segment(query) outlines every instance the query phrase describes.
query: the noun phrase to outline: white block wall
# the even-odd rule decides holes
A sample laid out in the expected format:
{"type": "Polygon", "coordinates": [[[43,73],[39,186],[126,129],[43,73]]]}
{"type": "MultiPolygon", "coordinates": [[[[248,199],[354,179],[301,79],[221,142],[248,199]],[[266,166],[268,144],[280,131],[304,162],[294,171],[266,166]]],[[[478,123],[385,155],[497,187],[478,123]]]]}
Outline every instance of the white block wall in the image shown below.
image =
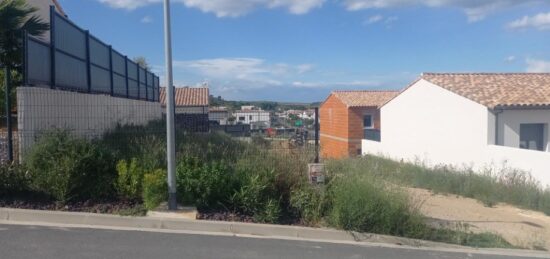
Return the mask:
{"type": "Polygon", "coordinates": [[[162,112],[160,103],[114,97],[103,95],[90,94],[33,87],[17,87],[18,126],[20,156],[34,143],[36,137],[43,131],[54,129],[64,129],[72,131],[74,134],[85,137],[99,137],[108,130],[115,128],[117,124],[124,125],[129,124],[144,125],[153,120],[162,119],[162,112]]]}

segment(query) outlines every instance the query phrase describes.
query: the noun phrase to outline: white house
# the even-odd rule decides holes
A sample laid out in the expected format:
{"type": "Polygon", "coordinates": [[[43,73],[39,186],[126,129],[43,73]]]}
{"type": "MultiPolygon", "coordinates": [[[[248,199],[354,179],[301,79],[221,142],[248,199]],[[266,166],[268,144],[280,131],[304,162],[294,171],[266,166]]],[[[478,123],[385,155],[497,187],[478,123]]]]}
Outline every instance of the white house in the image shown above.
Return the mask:
{"type": "Polygon", "coordinates": [[[426,73],[381,108],[381,142],[363,140],[362,149],[364,154],[382,154],[395,159],[413,161],[421,161],[429,165],[447,165],[472,167],[476,170],[492,169],[497,171],[505,167],[529,171],[540,181],[545,184],[550,184],[550,145],[549,136],[550,114],[550,73],[484,73],[444,74],[426,73]]]}
{"type": "Polygon", "coordinates": [[[219,125],[226,125],[229,123],[230,113],[226,107],[219,106],[221,107],[210,107],[209,110],[209,118],[210,122],[214,122],[218,124],[219,125]]]}
{"type": "Polygon", "coordinates": [[[253,106],[242,106],[240,110],[233,112],[233,117],[235,117],[235,122],[238,124],[249,124],[251,127],[251,129],[263,129],[271,127],[270,116],[270,112],[259,109],[253,106]]]}

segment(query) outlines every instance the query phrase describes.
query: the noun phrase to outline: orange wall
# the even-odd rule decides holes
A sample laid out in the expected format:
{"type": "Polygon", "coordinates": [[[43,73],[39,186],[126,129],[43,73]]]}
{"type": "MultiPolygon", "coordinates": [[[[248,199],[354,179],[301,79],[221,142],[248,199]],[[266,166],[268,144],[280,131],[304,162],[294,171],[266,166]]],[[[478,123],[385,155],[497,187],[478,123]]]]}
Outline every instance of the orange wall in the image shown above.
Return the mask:
{"type": "Polygon", "coordinates": [[[320,132],[321,156],[324,158],[343,158],[353,156],[360,154],[361,142],[364,136],[363,121],[364,114],[372,114],[374,121],[374,127],[380,130],[380,111],[374,108],[349,108],[337,98],[332,95],[320,106],[320,132]]]}

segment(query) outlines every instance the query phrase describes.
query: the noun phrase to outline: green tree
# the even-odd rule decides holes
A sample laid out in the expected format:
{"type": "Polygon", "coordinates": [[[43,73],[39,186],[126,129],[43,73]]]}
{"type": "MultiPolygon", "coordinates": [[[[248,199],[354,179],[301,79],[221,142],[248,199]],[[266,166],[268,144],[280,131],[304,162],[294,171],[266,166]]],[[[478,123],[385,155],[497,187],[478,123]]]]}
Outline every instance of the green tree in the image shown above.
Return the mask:
{"type": "MultiPolygon", "coordinates": [[[[25,0],[1,0],[0,5],[0,66],[3,68],[7,67],[11,74],[11,85],[20,85],[22,76],[17,72],[20,71],[23,57],[21,56],[23,46],[24,32],[34,36],[40,36],[49,29],[49,25],[41,20],[38,16],[34,14],[38,9],[27,4],[25,0]]],[[[2,101],[0,102],[2,114],[5,112],[5,89],[4,81],[5,71],[2,73],[0,87],[2,101]]],[[[10,91],[13,100],[15,91],[10,91]]]]}
{"type": "Polygon", "coordinates": [[[40,36],[49,29],[49,25],[41,20],[38,15],[33,15],[38,9],[27,4],[25,0],[1,0],[0,5],[0,62],[3,66],[7,66],[11,68],[18,68],[22,63],[22,53],[24,33],[25,31],[31,35],[36,36],[40,36]]]}
{"type": "Polygon", "coordinates": [[[133,58],[135,59],[132,60],[141,67],[145,69],[150,70],[151,68],[147,61],[145,57],[141,56],[133,58]]]}

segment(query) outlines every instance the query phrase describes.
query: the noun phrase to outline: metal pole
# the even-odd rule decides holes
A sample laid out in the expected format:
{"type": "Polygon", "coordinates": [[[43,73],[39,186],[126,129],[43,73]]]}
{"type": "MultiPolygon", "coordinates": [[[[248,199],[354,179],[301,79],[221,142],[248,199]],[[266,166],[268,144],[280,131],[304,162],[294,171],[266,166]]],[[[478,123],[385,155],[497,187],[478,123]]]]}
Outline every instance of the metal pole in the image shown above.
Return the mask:
{"type": "Polygon", "coordinates": [[[170,0],[164,0],[164,25],[165,47],[166,75],[166,109],[167,131],[167,154],[168,190],[169,194],[168,205],[169,210],[177,210],[176,187],[175,160],[175,127],[174,123],[175,109],[175,105],[172,68],[171,30],[170,11],[170,0]]]}
{"type": "Polygon", "coordinates": [[[11,100],[10,91],[11,93],[10,84],[10,80],[11,82],[10,76],[11,76],[9,67],[6,65],[4,68],[5,76],[4,74],[5,84],[5,103],[6,113],[7,135],[7,141],[8,161],[13,161],[13,144],[12,136],[11,113],[11,100]]]}
{"type": "Polygon", "coordinates": [[[315,163],[319,163],[319,133],[320,129],[319,124],[319,109],[317,106],[315,109],[315,163]]]}

